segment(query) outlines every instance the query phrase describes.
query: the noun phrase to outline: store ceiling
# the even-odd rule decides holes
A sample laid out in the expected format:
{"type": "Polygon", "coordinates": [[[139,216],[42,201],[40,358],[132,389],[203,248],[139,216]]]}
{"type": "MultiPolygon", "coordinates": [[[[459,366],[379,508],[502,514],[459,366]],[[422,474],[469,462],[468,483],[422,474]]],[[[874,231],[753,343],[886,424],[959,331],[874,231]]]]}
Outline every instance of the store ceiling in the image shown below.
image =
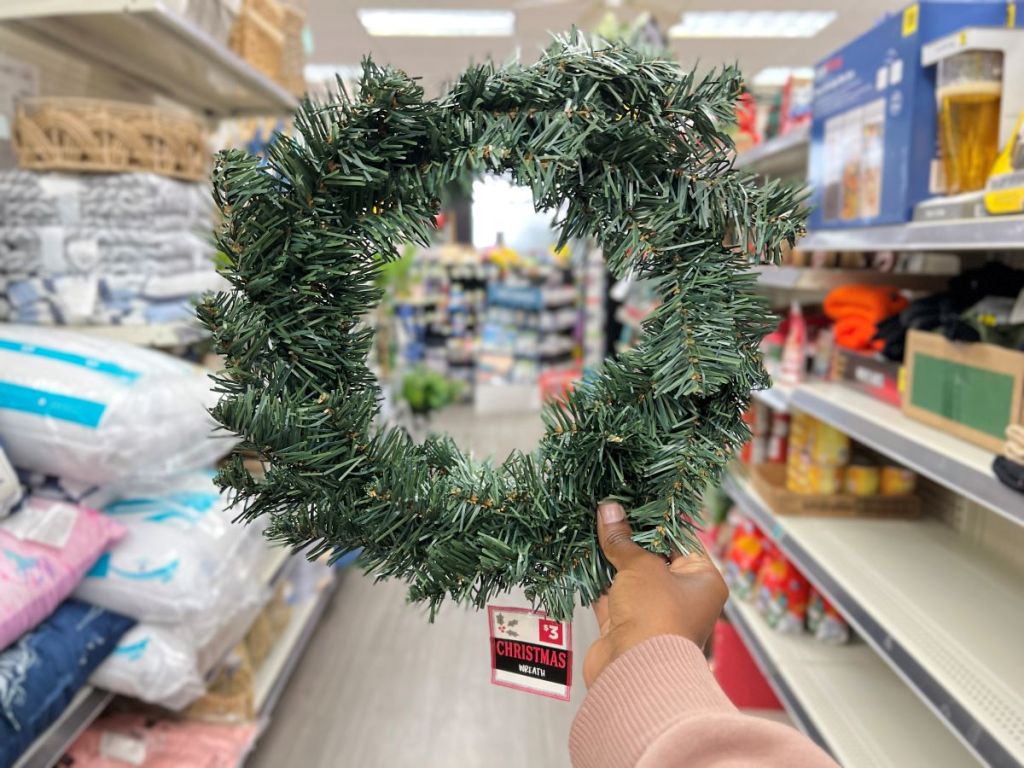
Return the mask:
{"type": "Polygon", "coordinates": [[[550,38],[551,33],[568,29],[574,24],[591,30],[606,11],[612,10],[623,20],[629,20],[645,10],[655,15],[662,30],[668,30],[685,10],[834,10],[839,16],[813,39],[711,39],[671,41],[673,51],[682,64],[708,66],[737,61],[749,78],[768,66],[810,66],[872,25],[880,16],[906,5],[906,0],[435,0],[309,0],[309,23],[314,39],[312,63],[348,67],[358,64],[362,56],[369,53],[378,63],[389,63],[422,78],[428,94],[434,95],[471,61],[480,61],[490,57],[501,62],[517,55],[525,62],[534,59],[550,38]],[[358,8],[451,8],[516,10],[516,34],[505,38],[385,38],[368,36],[357,18],[358,8]]]}

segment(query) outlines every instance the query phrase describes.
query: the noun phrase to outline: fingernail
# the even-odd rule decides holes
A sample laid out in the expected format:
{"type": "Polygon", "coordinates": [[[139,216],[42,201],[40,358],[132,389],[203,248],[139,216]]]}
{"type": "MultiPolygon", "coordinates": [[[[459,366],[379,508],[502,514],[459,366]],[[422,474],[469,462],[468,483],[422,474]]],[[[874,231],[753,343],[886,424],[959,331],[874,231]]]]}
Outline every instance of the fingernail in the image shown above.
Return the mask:
{"type": "Polygon", "coordinates": [[[599,504],[599,512],[602,522],[606,524],[612,524],[620,522],[625,519],[625,513],[623,508],[620,504],[613,502],[606,502],[599,504]]]}

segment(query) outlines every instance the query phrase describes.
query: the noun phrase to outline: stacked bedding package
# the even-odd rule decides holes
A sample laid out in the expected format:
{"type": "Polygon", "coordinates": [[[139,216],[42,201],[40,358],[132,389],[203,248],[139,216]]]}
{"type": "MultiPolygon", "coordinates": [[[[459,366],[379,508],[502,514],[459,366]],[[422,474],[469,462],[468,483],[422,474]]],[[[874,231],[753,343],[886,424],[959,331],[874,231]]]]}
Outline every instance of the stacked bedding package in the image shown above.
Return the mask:
{"type": "Polygon", "coordinates": [[[10,766],[50,726],[85,683],[180,710],[204,693],[207,673],[213,661],[230,647],[259,610],[268,590],[256,574],[267,554],[259,529],[234,522],[227,500],[218,493],[210,467],[232,447],[232,439],[217,431],[207,410],[217,399],[205,369],[163,353],[54,328],[0,325],[0,692],[0,768],[10,766]]]}
{"type": "Polygon", "coordinates": [[[213,249],[209,239],[212,220],[212,204],[207,186],[144,173],[118,174],[67,174],[12,170],[0,172],[0,321],[46,325],[131,325],[191,321],[195,296],[224,286],[213,265],[213,249]]]}

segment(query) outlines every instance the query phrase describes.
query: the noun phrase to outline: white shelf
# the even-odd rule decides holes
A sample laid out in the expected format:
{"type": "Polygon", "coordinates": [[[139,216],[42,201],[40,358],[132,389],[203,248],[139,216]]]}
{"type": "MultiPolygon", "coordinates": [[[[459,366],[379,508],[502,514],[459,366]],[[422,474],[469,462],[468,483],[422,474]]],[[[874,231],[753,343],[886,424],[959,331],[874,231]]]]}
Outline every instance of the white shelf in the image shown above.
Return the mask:
{"type": "Polygon", "coordinates": [[[49,768],[58,764],[67,749],[85,728],[101,714],[113,697],[114,694],[85,685],[75,696],[58,719],[36,739],[14,764],[12,768],[49,768]]]}
{"type": "Polygon", "coordinates": [[[805,635],[788,635],[773,631],[751,605],[732,599],[726,604],[726,612],[791,717],[813,739],[830,752],[844,768],[904,768],[908,766],[928,766],[932,768],[960,768],[977,765],[973,757],[870,649],[863,644],[829,645],[805,635]]]}
{"type": "Polygon", "coordinates": [[[296,98],[280,85],[261,73],[189,20],[171,10],[160,0],[4,0],[0,5],[0,20],[79,55],[85,60],[104,64],[174,100],[212,115],[271,114],[293,111],[297,104],[296,98]]]}
{"type": "Polygon", "coordinates": [[[733,167],[750,169],[770,176],[806,176],[808,160],[810,128],[809,123],[783,135],[772,138],[737,155],[733,167]]]}
{"type": "Polygon", "coordinates": [[[776,411],[787,412],[788,410],[794,387],[775,381],[769,389],[763,390],[752,390],[752,397],[776,411]]]}
{"type": "Polygon", "coordinates": [[[752,517],[798,567],[825,594],[858,632],[968,748],[989,766],[1008,766],[1024,764],[1024,666],[1021,662],[1020,638],[1024,636],[1024,592],[1020,574],[997,563],[947,526],[935,520],[842,519],[776,516],[763,500],[745,481],[729,476],[723,486],[745,512],[752,517]]]}
{"type": "Polygon", "coordinates": [[[1024,251],[1024,216],[1005,216],[938,222],[921,222],[890,226],[813,231],[797,244],[801,250],[848,251],[1024,251]]]}
{"type": "Polygon", "coordinates": [[[952,275],[944,274],[893,272],[884,272],[872,269],[847,269],[760,265],[754,268],[758,273],[758,286],[777,290],[826,292],[838,286],[854,283],[892,286],[900,289],[930,291],[945,290],[952,275]]]}
{"type": "Polygon", "coordinates": [[[101,338],[144,346],[161,348],[180,346],[199,342],[209,337],[209,332],[197,323],[169,323],[163,324],[54,326],[54,328],[71,331],[101,338]]]}
{"type": "Polygon", "coordinates": [[[329,582],[320,587],[314,595],[301,604],[293,608],[291,619],[277,640],[274,646],[257,671],[254,682],[254,710],[261,719],[268,717],[282,694],[292,673],[308,643],[333,593],[338,579],[331,573],[329,582]]]}
{"type": "Polygon", "coordinates": [[[864,444],[942,485],[1024,526],[1024,497],[998,481],[991,469],[995,455],[943,431],[908,418],[899,410],[842,384],[818,383],[802,384],[794,390],[790,405],[830,424],[864,444]]]}

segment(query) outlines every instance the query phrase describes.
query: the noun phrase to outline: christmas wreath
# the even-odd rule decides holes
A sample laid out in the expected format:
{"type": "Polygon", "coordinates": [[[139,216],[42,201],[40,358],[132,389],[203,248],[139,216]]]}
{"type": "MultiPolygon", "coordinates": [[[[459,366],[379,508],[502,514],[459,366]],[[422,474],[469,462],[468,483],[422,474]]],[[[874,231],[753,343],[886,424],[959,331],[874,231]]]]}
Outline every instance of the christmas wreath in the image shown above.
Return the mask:
{"type": "Polygon", "coordinates": [[[405,73],[366,62],[358,96],[302,105],[294,119],[298,138],[278,137],[264,160],[237,150],[220,154],[214,173],[214,196],[224,216],[217,238],[232,289],[203,301],[198,312],[226,363],[216,380],[222,395],[213,417],[242,441],[219,475],[220,486],[233,488],[245,518],[269,517],[268,537],[317,555],[363,549],[362,561],[375,575],[407,580],[411,600],[428,602],[432,615],[446,598],[479,606],[516,585],[557,618],[569,618],[577,595],[587,605],[608,587],[613,572],[596,543],[594,520],[598,500],[613,498],[625,504],[638,542],[654,552],[691,549],[702,493],[749,434],[740,416],[752,389],[768,385],[757,347],[772,318],[753,292],[752,261],[777,261],[782,242],[792,243],[804,224],[797,192],[733,169],[728,134],[742,82],[732,67],[703,77],[681,72],[675,62],[619,44],[593,44],[575,34],[557,39],[535,65],[471,66],[440,100],[425,100],[422,88],[405,73]],[[644,322],[642,343],[603,366],[559,404],[544,407],[545,434],[532,454],[514,453],[498,464],[469,457],[445,435],[417,444],[402,429],[374,426],[381,390],[366,363],[373,331],[360,320],[382,297],[374,282],[382,261],[395,260],[404,242],[428,244],[443,185],[467,172],[506,174],[532,190],[537,209],[559,211],[560,239],[594,238],[614,273],[650,280],[662,302],[644,322]],[[258,481],[243,464],[242,452],[257,454],[268,469],[258,481]]]}

